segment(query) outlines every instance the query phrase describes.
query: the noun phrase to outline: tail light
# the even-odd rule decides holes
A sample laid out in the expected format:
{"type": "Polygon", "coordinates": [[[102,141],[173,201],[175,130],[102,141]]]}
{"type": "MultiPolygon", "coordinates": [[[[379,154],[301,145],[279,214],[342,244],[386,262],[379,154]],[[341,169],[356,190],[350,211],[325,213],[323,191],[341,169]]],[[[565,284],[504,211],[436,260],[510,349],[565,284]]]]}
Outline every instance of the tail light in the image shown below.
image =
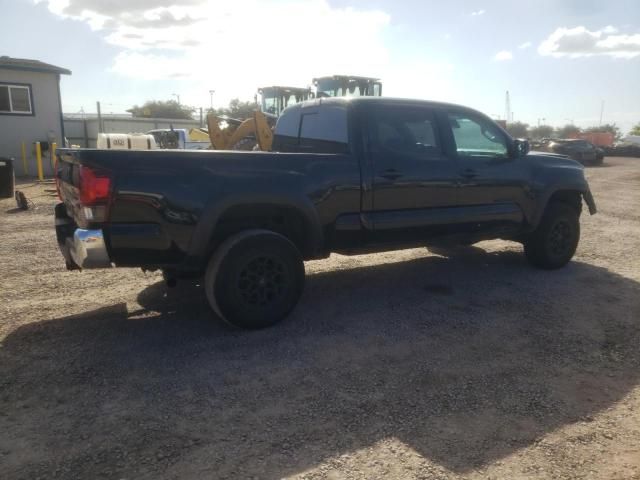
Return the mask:
{"type": "Polygon", "coordinates": [[[107,215],[112,189],[112,179],[109,173],[91,168],[86,166],[80,166],[79,177],[79,199],[82,206],[82,213],[86,222],[103,222],[107,220],[107,215]]]}
{"type": "Polygon", "coordinates": [[[80,185],[79,190],[80,202],[85,206],[103,205],[109,202],[111,190],[111,178],[107,173],[98,171],[85,166],[80,166],[80,185]]]}

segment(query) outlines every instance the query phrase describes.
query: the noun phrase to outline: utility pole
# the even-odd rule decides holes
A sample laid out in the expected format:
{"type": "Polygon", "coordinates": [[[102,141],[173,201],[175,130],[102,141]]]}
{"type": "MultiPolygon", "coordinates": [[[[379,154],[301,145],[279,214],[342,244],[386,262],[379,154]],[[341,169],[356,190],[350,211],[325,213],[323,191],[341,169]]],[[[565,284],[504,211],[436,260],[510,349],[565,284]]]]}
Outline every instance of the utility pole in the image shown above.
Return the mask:
{"type": "Polygon", "coordinates": [[[603,100],[602,99],[601,106],[600,117],[599,122],[599,126],[601,126],[602,125],[603,115],[605,101],[603,100]]]}
{"type": "Polygon", "coordinates": [[[176,97],[178,105],[180,105],[180,98],[179,94],[173,93],[171,95],[176,97]]]}
{"type": "Polygon", "coordinates": [[[97,106],[98,124],[98,131],[99,133],[103,133],[104,129],[103,121],[101,113],[101,106],[100,101],[95,102],[97,106]]]}
{"type": "Polygon", "coordinates": [[[509,91],[507,89],[506,93],[505,102],[505,118],[506,122],[508,122],[512,121],[511,107],[509,91]]]}
{"type": "Polygon", "coordinates": [[[212,112],[213,110],[213,96],[215,92],[215,90],[209,90],[210,96],[210,108],[212,112]]]}
{"type": "Polygon", "coordinates": [[[200,120],[200,127],[202,127],[204,126],[203,119],[203,108],[201,107],[199,108],[200,120]]]}

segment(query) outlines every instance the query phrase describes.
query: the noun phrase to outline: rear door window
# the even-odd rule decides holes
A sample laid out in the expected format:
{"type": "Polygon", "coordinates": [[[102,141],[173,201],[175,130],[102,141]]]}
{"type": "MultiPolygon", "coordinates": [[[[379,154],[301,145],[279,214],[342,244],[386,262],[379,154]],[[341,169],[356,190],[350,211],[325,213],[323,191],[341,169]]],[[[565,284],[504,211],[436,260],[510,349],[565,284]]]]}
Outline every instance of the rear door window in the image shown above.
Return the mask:
{"type": "Polygon", "coordinates": [[[388,153],[415,155],[418,158],[430,159],[434,158],[443,159],[438,129],[434,114],[430,109],[422,108],[390,107],[374,111],[373,118],[369,121],[372,146],[375,150],[388,153]]]}

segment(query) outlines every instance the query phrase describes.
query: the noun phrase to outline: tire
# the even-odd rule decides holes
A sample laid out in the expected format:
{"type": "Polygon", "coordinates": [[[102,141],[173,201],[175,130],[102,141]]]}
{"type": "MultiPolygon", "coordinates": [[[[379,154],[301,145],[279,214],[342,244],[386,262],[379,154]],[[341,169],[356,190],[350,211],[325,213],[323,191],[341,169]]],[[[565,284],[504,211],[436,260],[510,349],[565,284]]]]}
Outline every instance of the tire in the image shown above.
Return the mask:
{"type": "Polygon", "coordinates": [[[303,291],[305,276],[304,264],[300,253],[294,244],[284,236],[268,230],[248,230],[232,236],[219,247],[210,259],[205,276],[205,286],[207,298],[211,307],[221,318],[234,327],[249,329],[258,329],[272,326],[287,316],[297,304],[303,291]]]}
{"type": "Polygon", "coordinates": [[[524,242],[524,250],[527,260],[536,267],[549,270],[561,268],[569,262],[575,253],[579,241],[580,233],[579,212],[569,204],[561,202],[552,202],[548,206],[538,227],[524,242]]]}
{"type": "Polygon", "coordinates": [[[232,150],[249,151],[253,151],[258,144],[256,138],[246,137],[237,142],[236,144],[231,147],[232,150]]]}

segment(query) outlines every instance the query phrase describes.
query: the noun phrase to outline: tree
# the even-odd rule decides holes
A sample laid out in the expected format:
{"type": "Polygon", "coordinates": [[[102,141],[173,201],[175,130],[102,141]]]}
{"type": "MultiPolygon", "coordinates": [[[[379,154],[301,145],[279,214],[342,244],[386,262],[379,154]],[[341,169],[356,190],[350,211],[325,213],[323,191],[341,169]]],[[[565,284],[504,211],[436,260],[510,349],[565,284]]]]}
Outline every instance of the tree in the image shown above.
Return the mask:
{"type": "Polygon", "coordinates": [[[572,124],[567,124],[562,127],[559,127],[556,131],[556,135],[560,138],[571,138],[577,136],[581,132],[580,128],[572,124]]]}
{"type": "Polygon", "coordinates": [[[554,130],[552,126],[548,125],[539,125],[531,128],[529,134],[534,139],[538,139],[547,138],[552,136],[554,130]]]}
{"type": "Polygon", "coordinates": [[[528,134],[528,129],[529,125],[520,121],[516,122],[508,123],[506,129],[511,136],[515,138],[527,138],[528,134]]]}
{"type": "Polygon", "coordinates": [[[219,108],[214,110],[214,113],[219,116],[227,116],[236,119],[244,120],[244,119],[252,117],[253,113],[259,108],[257,103],[254,101],[241,101],[237,98],[230,101],[228,107],[219,108]]]}
{"type": "Polygon", "coordinates": [[[141,106],[134,106],[126,111],[129,112],[135,117],[159,118],[178,119],[193,119],[192,114],[194,110],[193,108],[180,104],[174,100],[162,101],[152,100],[146,102],[141,106]]]}
{"type": "Polygon", "coordinates": [[[629,133],[630,135],[639,136],[640,136],[640,122],[633,127],[629,133]]]}
{"type": "Polygon", "coordinates": [[[606,124],[599,126],[595,126],[585,129],[586,134],[587,133],[607,132],[613,134],[615,140],[619,140],[622,138],[622,134],[619,128],[615,123],[611,124],[606,124]]]}

